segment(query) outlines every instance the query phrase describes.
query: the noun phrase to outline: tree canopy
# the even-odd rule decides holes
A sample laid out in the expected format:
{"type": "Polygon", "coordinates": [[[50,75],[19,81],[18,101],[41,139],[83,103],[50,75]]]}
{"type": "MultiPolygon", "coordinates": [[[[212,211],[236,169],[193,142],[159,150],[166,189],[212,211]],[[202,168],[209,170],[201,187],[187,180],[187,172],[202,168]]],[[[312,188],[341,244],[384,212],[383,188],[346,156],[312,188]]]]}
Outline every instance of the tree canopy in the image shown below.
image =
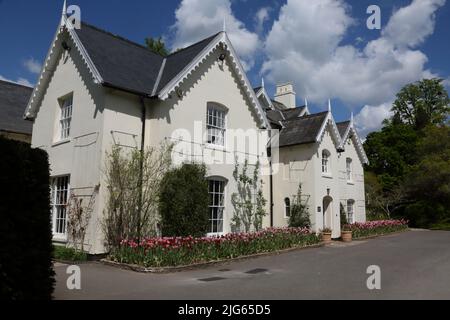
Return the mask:
{"type": "Polygon", "coordinates": [[[450,213],[449,209],[450,189],[450,130],[448,125],[450,100],[441,79],[426,79],[406,86],[397,94],[397,98],[392,107],[392,117],[384,121],[381,131],[369,134],[364,144],[370,163],[366,168],[366,187],[369,212],[375,216],[382,214],[388,217],[392,216],[410,219],[412,226],[431,227],[438,224],[450,226],[450,213]]]}
{"type": "Polygon", "coordinates": [[[145,39],[145,43],[146,47],[155,53],[165,57],[166,56],[170,53],[161,37],[160,36],[157,40],[156,38],[149,37],[145,39]]]}

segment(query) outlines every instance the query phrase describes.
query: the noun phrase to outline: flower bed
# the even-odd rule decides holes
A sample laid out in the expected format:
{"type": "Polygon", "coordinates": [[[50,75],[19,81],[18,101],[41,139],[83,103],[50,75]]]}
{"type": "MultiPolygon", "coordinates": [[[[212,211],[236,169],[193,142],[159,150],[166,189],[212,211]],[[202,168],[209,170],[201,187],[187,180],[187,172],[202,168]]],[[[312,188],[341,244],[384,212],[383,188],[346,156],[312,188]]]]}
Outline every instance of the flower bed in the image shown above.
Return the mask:
{"type": "Polygon", "coordinates": [[[355,223],[344,226],[344,230],[352,231],[352,235],[353,239],[363,238],[373,236],[386,234],[400,231],[408,229],[408,221],[401,219],[403,220],[387,220],[373,221],[362,223],[355,223]]]}
{"type": "Polygon", "coordinates": [[[120,246],[112,251],[109,258],[113,261],[123,263],[140,265],[146,267],[167,267],[184,266],[192,264],[210,262],[220,260],[229,259],[261,253],[274,251],[296,247],[302,247],[320,243],[319,237],[308,229],[302,228],[271,228],[259,232],[230,234],[219,237],[207,237],[199,238],[187,237],[183,238],[179,237],[175,238],[151,238],[143,239],[140,244],[133,240],[123,240],[120,246]]]}

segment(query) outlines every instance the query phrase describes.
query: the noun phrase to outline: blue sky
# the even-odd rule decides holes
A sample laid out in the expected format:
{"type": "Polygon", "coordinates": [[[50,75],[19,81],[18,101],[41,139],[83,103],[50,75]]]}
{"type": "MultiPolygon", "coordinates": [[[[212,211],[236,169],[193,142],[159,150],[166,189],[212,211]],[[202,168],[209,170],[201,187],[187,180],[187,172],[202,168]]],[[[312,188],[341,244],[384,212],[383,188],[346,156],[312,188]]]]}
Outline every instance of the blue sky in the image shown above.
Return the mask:
{"type": "MultiPolygon", "coordinates": [[[[440,76],[450,83],[450,42],[447,34],[450,29],[450,5],[444,0],[357,0],[297,0],[293,1],[263,0],[176,0],[155,1],[133,0],[74,0],[67,3],[80,5],[83,20],[109,31],[141,43],[146,36],[162,36],[171,48],[181,47],[221,30],[225,18],[229,35],[247,69],[250,81],[256,86],[260,84],[263,75],[269,93],[273,94],[275,82],[292,81],[296,89],[299,105],[306,96],[312,111],[320,111],[326,108],[328,98],[332,98],[333,110],[336,120],[345,120],[353,110],[358,127],[363,134],[379,128],[382,119],[389,115],[389,108],[398,90],[407,83],[426,77],[440,76]],[[367,6],[377,4],[381,10],[382,30],[370,30],[366,28],[367,6]]],[[[62,0],[48,0],[35,1],[15,0],[0,0],[0,78],[25,83],[34,84],[57,27],[62,7],[62,0]]]]}

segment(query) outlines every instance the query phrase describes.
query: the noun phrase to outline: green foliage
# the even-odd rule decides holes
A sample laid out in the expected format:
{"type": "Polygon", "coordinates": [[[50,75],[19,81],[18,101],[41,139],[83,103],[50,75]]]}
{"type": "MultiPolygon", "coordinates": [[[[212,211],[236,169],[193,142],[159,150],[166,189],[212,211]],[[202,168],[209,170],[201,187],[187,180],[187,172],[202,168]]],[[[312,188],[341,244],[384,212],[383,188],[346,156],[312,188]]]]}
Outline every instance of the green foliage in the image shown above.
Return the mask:
{"type": "Polygon", "coordinates": [[[52,239],[49,182],[49,167],[47,153],[40,149],[32,149],[28,144],[4,139],[0,137],[0,148],[1,152],[0,163],[0,183],[3,187],[0,196],[0,300],[50,300],[52,295],[54,283],[54,274],[52,262],[52,239]]]}
{"type": "Polygon", "coordinates": [[[418,151],[421,155],[420,160],[415,164],[410,172],[405,179],[405,187],[410,198],[416,200],[415,202],[406,206],[405,211],[405,215],[411,221],[412,225],[425,226],[427,227],[438,222],[450,219],[450,128],[447,126],[429,126],[423,130],[424,137],[418,146],[418,151]]]}
{"type": "Polygon", "coordinates": [[[160,55],[164,57],[168,55],[169,55],[169,51],[166,47],[164,42],[160,36],[158,39],[155,39],[151,37],[145,39],[145,44],[147,47],[149,49],[155,53],[160,55]]]}
{"type": "Polygon", "coordinates": [[[162,235],[167,237],[174,236],[204,236],[209,230],[209,207],[208,182],[206,178],[206,167],[202,164],[183,164],[182,166],[171,170],[166,173],[163,179],[161,186],[159,210],[161,218],[162,235]]]}
{"type": "Polygon", "coordinates": [[[70,262],[78,262],[87,261],[88,257],[87,253],[73,248],[69,248],[64,246],[54,246],[53,257],[58,260],[70,262]]]}
{"type": "Polygon", "coordinates": [[[425,80],[408,85],[400,91],[392,108],[393,116],[385,122],[381,131],[369,134],[364,144],[370,163],[366,169],[366,186],[369,217],[381,216],[403,218],[410,220],[410,225],[418,227],[428,227],[450,218],[449,204],[450,194],[450,145],[448,121],[449,115],[449,98],[440,79],[425,80]]]}
{"type": "Polygon", "coordinates": [[[394,112],[393,122],[400,122],[412,127],[416,130],[420,130],[431,124],[437,125],[442,124],[446,121],[450,110],[449,107],[450,100],[447,93],[443,87],[442,83],[443,79],[423,79],[423,80],[406,86],[397,94],[397,98],[393,105],[392,111],[394,112]]]}
{"type": "Polygon", "coordinates": [[[233,177],[236,183],[238,192],[232,194],[232,204],[234,208],[234,215],[232,219],[233,229],[238,232],[250,232],[252,227],[253,227],[256,232],[262,228],[262,220],[266,215],[265,206],[267,202],[263,195],[263,182],[259,177],[260,164],[257,162],[253,171],[252,176],[248,176],[249,164],[246,158],[241,170],[237,158],[235,163],[235,168],[233,173],[233,177]]]}
{"type": "Polygon", "coordinates": [[[224,237],[218,238],[191,238],[161,239],[146,239],[146,243],[151,243],[148,247],[144,246],[139,247],[134,242],[123,244],[111,252],[109,258],[116,262],[140,265],[146,267],[165,267],[184,266],[199,263],[203,263],[220,260],[229,259],[261,253],[270,252],[296,247],[303,247],[320,243],[320,238],[315,234],[306,229],[294,228],[285,228],[283,229],[270,229],[261,231],[257,233],[242,234],[230,234],[224,237]]]}
{"type": "Polygon", "coordinates": [[[302,200],[302,187],[303,186],[299,185],[298,191],[293,203],[291,205],[289,224],[290,227],[310,228],[311,224],[309,216],[309,208],[307,205],[307,203],[302,200]]]}

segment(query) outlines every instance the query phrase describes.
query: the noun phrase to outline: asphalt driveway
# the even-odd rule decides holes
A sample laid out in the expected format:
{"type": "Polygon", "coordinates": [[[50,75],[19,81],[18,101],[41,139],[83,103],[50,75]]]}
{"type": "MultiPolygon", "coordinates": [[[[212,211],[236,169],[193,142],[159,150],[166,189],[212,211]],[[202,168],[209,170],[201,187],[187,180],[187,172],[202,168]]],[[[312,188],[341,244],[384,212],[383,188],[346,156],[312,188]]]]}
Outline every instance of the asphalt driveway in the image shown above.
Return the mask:
{"type": "Polygon", "coordinates": [[[327,247],[307,249],[208,267],[203,269],[167,274],[142,274],[94,263],[81,264],[81,290],[67,290],[67,265],[56,264],[57,282],[55,293],[55,299],[195,299],[249,299],[253,300],[266,299],[450,299],[450,232],[442,231],[421,231],[417,230],[363,241],[355,241],[349,244],[335,243],[327,247]],[[369,290],[366,283],[369,276],[366,269],[372,265],[379,266],[381,271],[381,290],[369,290]]]}

